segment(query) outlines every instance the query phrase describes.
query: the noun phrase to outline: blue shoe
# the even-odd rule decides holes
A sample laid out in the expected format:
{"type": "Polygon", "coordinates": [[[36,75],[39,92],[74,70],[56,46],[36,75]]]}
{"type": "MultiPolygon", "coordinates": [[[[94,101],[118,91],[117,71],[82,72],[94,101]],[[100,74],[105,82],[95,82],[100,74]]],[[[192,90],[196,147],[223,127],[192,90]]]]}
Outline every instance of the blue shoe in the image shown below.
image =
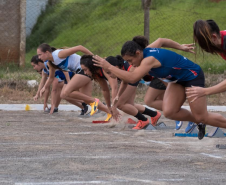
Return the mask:
{"type": "Polygon", "coordinates": [[[198,125],[193,122],[190,122],[190,120],[186,128],[185,129],[185,133],[189,133],[194,130],[194,128],[198,125]]]}
{"type": "Polygon", "coordinates": [[[183,121],[175,121],[176,125],[175,129],[178,130],[180,129],[183,124],[183,121]]]}

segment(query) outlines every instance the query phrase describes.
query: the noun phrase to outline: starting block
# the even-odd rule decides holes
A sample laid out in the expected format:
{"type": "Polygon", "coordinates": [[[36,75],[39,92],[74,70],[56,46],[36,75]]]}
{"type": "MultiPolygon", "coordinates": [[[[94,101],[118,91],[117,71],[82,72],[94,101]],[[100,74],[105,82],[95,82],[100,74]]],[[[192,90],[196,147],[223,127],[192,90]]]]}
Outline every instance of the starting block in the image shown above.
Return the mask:
{"type": "Polygon", "coordinates": [[[218,127],[214,127],[207,135],[207,137],[216,138],[221,138],[226,136],[226,134],[218,127]]]}
{"type": "Polygon", "coordinates": [[[221,144],[217,144],[219,145],[216,145],[216,148],[222,149],[226,149],[226,145],[221,144]]]}
{"type": "Polygon", "coordinates": [[[165,126],[167,125],[163,122],[159,122],[159,124],[158,122],[156,126],[154,126],[151,124],[150,124],[144,129],[147,130],[161,130],[170,129],[174,129],[174,127],[169,126],[165,126]]]}
{"type": "Polygon", "coordinates": [[[92,123],[97,124],[109,123],[109,121],[92,121],[92,123]]]}
{"type": "MultiPolygon", "coordinates": [[[[209,133],[205,134],[205,137],[216,138],[222,138],[226,136],[226,132],[225,134],[219,127],[213,127],[211,131],[209,133]]],[[[173,136],[184,137],[198,137],[198,131],[197,127],[193,127],[195,128],[188,133],[174,133],[173,136]]]]}

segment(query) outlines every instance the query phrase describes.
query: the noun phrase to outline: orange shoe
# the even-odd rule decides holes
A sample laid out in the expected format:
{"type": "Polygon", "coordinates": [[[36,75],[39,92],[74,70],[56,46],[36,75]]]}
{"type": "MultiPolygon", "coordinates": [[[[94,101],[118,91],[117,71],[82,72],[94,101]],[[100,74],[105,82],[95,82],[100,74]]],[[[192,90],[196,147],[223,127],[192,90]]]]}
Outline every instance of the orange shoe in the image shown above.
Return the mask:
{"type": "Polygon", "coordinates": [[[157,126],[156,125],[158,121],[161,116],[161,114],[158,110],[157,112],[157,115],[155,117],[151,117],[151,123],[153,126],[157,126]]]}
{"type": "Polygon", "coordinates": [[[149,120],[147,118],[147,121],[143,121],[139,120],[136,126],[131,129],[138,130],[146,128],[149,124],[149,120]]]}

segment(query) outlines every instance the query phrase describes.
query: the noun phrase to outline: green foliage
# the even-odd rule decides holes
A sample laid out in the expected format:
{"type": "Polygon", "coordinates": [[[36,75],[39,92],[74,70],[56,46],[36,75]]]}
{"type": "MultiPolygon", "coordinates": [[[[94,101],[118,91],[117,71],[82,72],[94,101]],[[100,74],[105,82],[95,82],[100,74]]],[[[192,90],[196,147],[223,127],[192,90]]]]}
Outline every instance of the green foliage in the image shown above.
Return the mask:
{"type": "MultiPolygon", "coordinates": [[[[141,0],[96,0],[92,1],[88,0],[63,0],[52,6],[48,5],[45,12],[42,13],[32,31],[32,33],[27,39],[27,52],[26,61],[30,64],[30,58],[36,54],[36,49],[38,45],[44,42],[56,47],[61,47],[66,46],[70,47],[81,44],[89,49],[94,53],[103,56],[120,54],[121,47],[125,41],[129,40],[136,35],[143,35],[143,30],[144,26],[143,21],[144,14],[141,5],[141,0]]],[[[150,11],[150,43],[160,37],[164,38],[169,38],[180,43],[193,43],[192,31],[194,22],[198,19],[215,19],[221,29],[225,29],[225,23],[224,14],[226,14],[225,9],[226,2],[222,1],[218,3],[207,0],[152,0],[152,8],[150,11]]],[[[197,51],[197,55],[176,51],[201,65],[204,70],[213,73],[221,73],[224,71],[225,63],[221,57],[201,53],[197,51]]]]}

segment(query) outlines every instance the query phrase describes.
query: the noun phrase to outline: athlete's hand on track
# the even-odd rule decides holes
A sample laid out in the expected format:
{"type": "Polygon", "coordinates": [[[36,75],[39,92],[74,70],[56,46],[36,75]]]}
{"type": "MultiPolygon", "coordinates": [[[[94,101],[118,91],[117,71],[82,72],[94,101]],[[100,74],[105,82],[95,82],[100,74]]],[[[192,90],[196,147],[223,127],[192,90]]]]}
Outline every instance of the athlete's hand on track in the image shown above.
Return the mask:
{"type": "Polygon", "coordinates": [[[37,101],[39,97],[37,93],[33,98],[35,100],[33,101],[37,101]]]}
{"type": "Polygon", "coordinates": [[[40,91],[40,97],[42,97],[42,96],[45,91],[45,87],[43,87],[40,91]]]}
{"type": "Polygon", "coordinates": [[[51,110],[50,110],[49,114],[53,114],[54,110],[54,106],[51,106],[51,110]]]}
{"type": "Polygon", "coordinates": [[[187,88],[186,91],[187,100],[188,99],[192,98],[193,99],[189,102],[191,103],[193,102],[200,97],[207,95],[205,93],[205,88],[193,86],[191,88],[187,88]]]}
{"type": "Polygon", "coordinates": [[[45,103],[43,107],[44,111],[47,109],[48,110],[49,109],[47,104],[45,103]]]}
{"type": "Polygon", "coordinates": [[[111,110],[112,115],[114,120],[118,121],[120,119],[121,115],[117,109],[118,108],[112,107],[111,110]]]}
{"type": "Polygon", "coordinates": [[[117,104],[117,103],[119,99],[119,97],[117,95],[113,100],[112,108],[113,107],[117,104]]]}
{"type": "Polygon", "coordinates": [[[95,55],[93,57],[93,61],[95,64],[94,65],[102,68],[106,70],[111,66],[109,62],[108,62],[103,58],[99,57],[101,56],[95,55]]]}
{"type": "Polygon", "coordinates": [[[195,54],[194,50],[195,46],[194,45],[196,44],[193,43],[191,44],[182,44],[182,50],[186,52],[194,53],[195,54]]]}

